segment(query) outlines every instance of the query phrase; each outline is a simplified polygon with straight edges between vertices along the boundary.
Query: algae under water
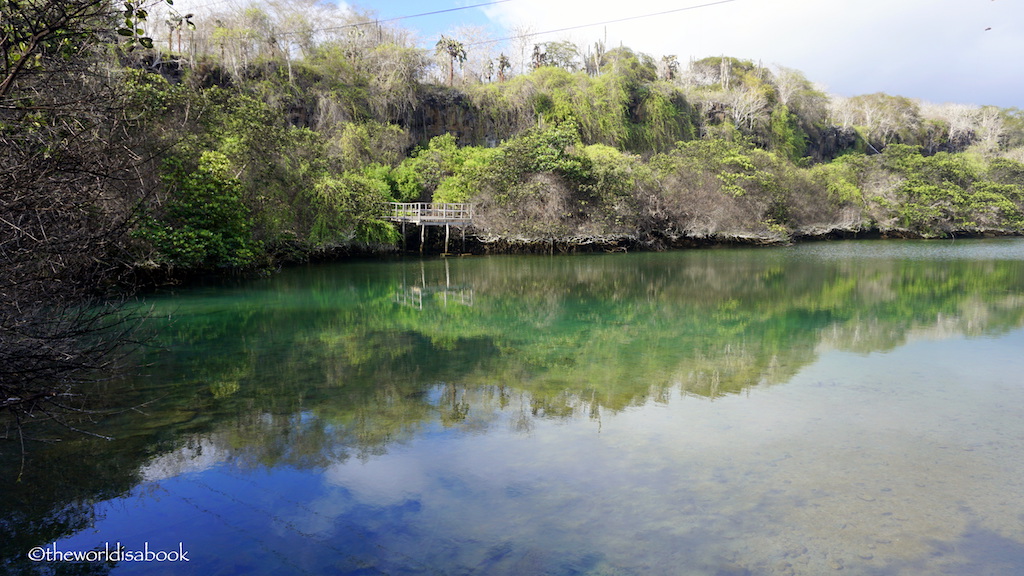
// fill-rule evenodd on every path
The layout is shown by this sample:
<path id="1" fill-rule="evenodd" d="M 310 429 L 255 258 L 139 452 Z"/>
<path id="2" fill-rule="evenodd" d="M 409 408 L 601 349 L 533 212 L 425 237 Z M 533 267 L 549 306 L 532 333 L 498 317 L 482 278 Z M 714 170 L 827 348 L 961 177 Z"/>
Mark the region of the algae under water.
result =
<path id="1" fill-rule="evenodd" d="M 108 396 L 127 406 L 152 401 L 147 407 L 102 420 L 94 425 L 117 440 L 74 437 L 53 445 L 32 446 L 22 483 L 11 482 L 21 461 L 16 446 L 0 445 L 0 470 L 5 482 L 0 510 L 0 565 L 13 572 L 70 571 L 121 574 L 809 574 L 1007 574 L 1024 569 L 1024 240 L 1005 239 L 955 242 L 841 242 L 766 249 L 722 249 L 663 253 L 354 262 L 289 269 L 271 278 L 170 291 L 148 297 L 157 344 L 142 355 L 143 374 L 107 385 Z M 99 550 L 119 544 L 130 550 L 187 550 L 188 562 L 47 563 L 28 558 L 34 547 L 71 551 Z"/>

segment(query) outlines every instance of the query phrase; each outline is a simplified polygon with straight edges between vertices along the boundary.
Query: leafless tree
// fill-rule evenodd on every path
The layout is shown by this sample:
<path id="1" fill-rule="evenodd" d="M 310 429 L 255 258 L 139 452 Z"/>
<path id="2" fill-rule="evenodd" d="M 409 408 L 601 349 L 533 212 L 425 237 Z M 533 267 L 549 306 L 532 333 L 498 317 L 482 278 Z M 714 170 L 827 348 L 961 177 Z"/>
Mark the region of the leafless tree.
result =
<path id="1" fill-rule="evenodd" d="M 25 421 L 52 418 L 73 427 L 69 414 L 88 412 L 86 381 L 107 375 L 123 344 L 131 340 L 132 323 L 126 323 L 122 312 L 103 303 L 132 267 L 129 232 L 135 211 L 156 179 L 145 154 L 145 142 L 137 136 L 136 119 L 125 112 L 126 82 L 99 54 L 118 41 L 108 26 L 114 16 L 124 22 L 124 13 L 110 13 L 110 4 L 101 0 L 45 0 L 33 3 L 4 3 L 6 9 L 0 25 L 0 126 L 0 239 L 0 414 L 14 422 L 17 431 Z M 129 30 L 121 34 L 135 45 L 137 32 Z"/>
<path id="2" fill-rule="evenodd" d="M 761 122 L 767 119 L 768 113 L 768 100 L 762 91 L 752 88 L 746 88 L 726 93 L 729 112 L 736 126 L 750 133 Z"/>
<path id="3" fill-rule="evenodd" d="M 1000 141 L 1004 133 L 1005 129 L 1004 121 L 999 109 L 993 106 L 985 106 L 980 109 L 978 117 L 978 123 L 979 143 L 984 153 L 991 154 L 996 153 L 1000 146 Z"/>
<path id="4" fill-rule="evenodd" d="M 833 97 L 830 108 L 830 115 L 834 123 L 845 128 L 854 126 L 862 127 L 867 131 L 866 136 L 872 146 L 879 148 L 898 139 L 900 135 L 915 132 L 920 123 L 920 114 L 918 104 L 908 98 L 879 93 L 847 98 Z"/>
<path id="5" fill-rule="evenodd" d="M 462 42 L 465 52 L 465 59 L 462 63 L 461 70 L 463 82 L 480 83 L 487 74 L 487 65 L 494 57 L 494 44 L 490 42 L 491 38 L 484 27 L 476 26 L 460 26 L 454 29 L 451 37 L 458 38 Z"/>
<path id="6" fill-rule="evenodd" d="M 513 65 L 519 68 L 519 74 L 525 74 L 528 68 L 531 64 L 531 50 L 535 43 L 536 32 L 534 27 L 526 24 L 520 24 L 511 28 L 513 40 Z"/>
<path id="7" fill-rule="evenodd" d="M 695 61 L 691 60 L 686 69 L 680 76 L 680 83 L 685 86 L 690 87 L 700 87 L 709 86 L 718 83 L 721 77 L 721 70 L 720 66 L 713 66 L 703 60 L 699 61 Z"/>
<path id="8" fill-rule="evenodd" d="M 779 103 L 788 106 L 792 104 L 800 92 L 808 89 L 810 83 L 801 72 L 793 69 L 780 66 L 774 66 L 773 83 L 776 90 Z"/>
<path id="9" fill-rule="evenodd" d="M 832 123 L 843 128 L 849 128 L 855 125 L 855 110 L 849 98 L 838 96 L 834 96 L 830 99 L 829 106 L 829 118 Z"/>

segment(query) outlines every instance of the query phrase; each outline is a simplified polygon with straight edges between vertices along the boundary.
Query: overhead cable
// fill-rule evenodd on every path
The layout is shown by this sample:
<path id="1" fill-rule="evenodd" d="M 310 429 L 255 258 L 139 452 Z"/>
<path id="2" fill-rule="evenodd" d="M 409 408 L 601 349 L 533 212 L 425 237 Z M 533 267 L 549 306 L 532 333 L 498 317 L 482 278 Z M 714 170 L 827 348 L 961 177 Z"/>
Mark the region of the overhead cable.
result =
<path id="1" fill-rule="evenodd" d="M 440 14 L 504 3 L 513 0 L 494 0 L 487 2 L 465 6 L 446 9 L 385 19 L 378 19 L 355 23 L 331 27 L 319 28 L 314 31 L 318 32 L 331 31 L 363 26 L 370 25 L 376 25 L 384 23 L 420 17 Z M 291 32 L 286 32 L 281 35 L 293 34 Z"/>
<path id="2" fill-rule="evenodd" d="M 719 0 L 719 1 L 702 4 L 647 14 L 626 17 L 605 21 L 567 27 L 551 30 L 521 34 L 504 38 L 473 42 L 464 44 L 466 47 L 500 42 L 542 35 L 616 23 L 645 18 L 709 7 L 738 1 L 736 0 Z"/>

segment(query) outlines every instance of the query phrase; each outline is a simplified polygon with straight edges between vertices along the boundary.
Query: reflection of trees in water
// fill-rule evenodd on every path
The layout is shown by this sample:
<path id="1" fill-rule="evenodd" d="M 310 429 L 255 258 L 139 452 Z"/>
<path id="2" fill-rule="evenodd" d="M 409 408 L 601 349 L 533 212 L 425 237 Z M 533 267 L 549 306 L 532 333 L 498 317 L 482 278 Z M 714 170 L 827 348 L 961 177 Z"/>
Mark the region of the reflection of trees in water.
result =
<path id="1" fill-rule="evenodd" d="M 421 386 L 445 381 L 477 386 L 499 381 L 550 403 L 564 393 L 594 399 L 610 410 L 643 403 L 666 387 L 709 396 L 735 392 L 749 386 L 784 381 L 814 358 L 823 346 L 857 351 L 886 350 L 930 330 L 976 334 L 1020 326 L 1023 315 L 1016 296 L 1024 282 L 1019 262 L 859 260 L 833 262 L 793 258 L 780 249 L 573 258 L 501 258 L 372 266 L 346 277 L 338 268 L 316 268 L 308 275 L 283 276 L 280 289 L 260 293 L 264 301 L 239 300 L 238 308 L 182 322 L 175 347 L 222 350 L 213 358 L 200 352 L 187 362 L 221 397 L 239 393 L 246 387 L 269 388 L 260 375 L 287 370 L 288 379 L 316 389 L 376 387 L 389 382 L 413 382 Z M 419 283 L 471 287 L 475 294 L 474 306 L 407 308 L 395 303 L 393 297 L 412 277 Z M 253 351 L 257 349 L 274 350 L 273 358 Z"/>
<path id="2" fill-rule="evenodd" d="M 14 442 L 0 443 L 0 481 L 3 485 L 0 501 L 0 574 L 54 574 L 53 565 L 29 561 L 27 554 L 34 546 L 43 546 L 93 526 L 97 519 L 95 504 L 125 493 L 138 483 L 140 467 L 150 455 L 159 450 L 170 450 L 174 445 L 156 446 L 152 437 L 142 435 L 121 439 L 116 450 L 111 450 L 112 443 L 82 436 L 68 438 L 60 442 L 29 446 L 28 458 L 20 482 L 13 481 L 19 472 L 21 455 L 19 446 Z M 93 574 L 107 574 L 113 567 L 104 563 L 86 563 L 62 566 L 63 571 L 56 573 Z"/>
<path id="3" fill-rule="evenodd" d="M 529 434 L 542 419 L 591 418 L 598 425 L 605 414 L 652 401 L 667 402 L 677 393 L 713 398 L 754 386 L 784 382 L 828 347 L 857 352 L 889 350 L 913 338 L 1002 332 L 1024 324 L 1024 262 L 857 260 L 828 261 L 796 258 L 784 249 L 553 258 L 501 258 L 418 263 L 362 264 L 288 271 L 278 277 L 232 288 L 185 293 L 167 302 L 168 325 L 153 325 L 168 351 L 142 359 L 156 364 L 144 378 L 111 391 L 130 405 L 160 397 L 144 414 L 126 414 L 105 422 L 117 442 L 102 445 L 84 440 L 37 448 L 22 485 L 14 487 L 0 520 L 4 558 L 87 527 L 94 502 L 125 492 L 140 479 L 140 469 L 161 477 L 219 458 L 241 467 L 286 466 L 319 468 L 354 457 L 369 458 L 436 426 L 469 433 L 501 428 Z M 473 289 L 473 306 L 402 306 L 393 297 L 412 273 L 425 285 L 445 283 Z M 60 487 L 51 471 L 61 462 Z"/>
<path id="4" fill-rule="evenodd" d="M 358 271 L 358 288 L 336 268 L 315 269 L 311 277 L 283 277 L 283 284 L 295 283 L 286 306 L 271 302 L 241 323 L 225 322 L 224 314 L 204 316 L 182 326 L 195 330 L 194 346 L 215 340 L 217 349 L 238 351 L 217 356 L 250 362 L 250 369 L 222 368 L 225 378 L 241 384 L 219 404 L 245 403 L 255 413 L 293 414 L 300 407 L 332 430 L 323 443 L 341 443 L 363 456 L 382 450 L 389 443 L 409 438 L 429 422 L 459 428 L 486 427 L 502 413 L 512 427 L 529 431 L 532 419 L 590 417 L 670 397 L 673 391 L 713 398 L 753 386 L 784 382 L 828 347 L 861 352 L 889 349 L 926 334 L 978 334 L 1021 326 L 1024 316 L 1019 294 L 1024 283 L 1024 267 L 1018 262 L 859 260 L 830 262 L 789 257 L 786 251 L 740 251 L 569 258 L 499 258 L 473 261 L 413 263 Z M 473 307 L 409 309 L 393 302 L 393 295 L 411 273 L 425 285 L 436 280 L 473 288 L 477 296 Z M 254 438 L 254 447 L 321 437 L 321 433 L 271 433 L 273 440 L 241 429 L 238 436 Z M 218 378 L 216 365 L 197 355 L 210 382 Z M 241 338 L 225 327 L 240 324 L 259 339 Z M 261 374 L 279 374 L 283 364 L 290 383 L 266 380 Z M 250 352 L 256 346 L 277 351 L 273 357 Z M 298 465 L 301 460 L 279 448 L 281 458 Z M 253 303 L 242 299 L 240 309 L 251 315 Z"/>

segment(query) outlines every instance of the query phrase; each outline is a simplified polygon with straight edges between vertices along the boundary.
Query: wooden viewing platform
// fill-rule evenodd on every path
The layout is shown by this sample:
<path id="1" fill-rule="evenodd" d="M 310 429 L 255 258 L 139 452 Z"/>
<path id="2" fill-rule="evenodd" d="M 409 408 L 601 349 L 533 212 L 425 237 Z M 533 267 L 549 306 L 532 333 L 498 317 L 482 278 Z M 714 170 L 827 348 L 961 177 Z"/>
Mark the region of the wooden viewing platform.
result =
<path id="1" fill-rule="evenodd" d="M 466 226 L 472 223 L 473 213 L 473 204 L 465 203 L 390 203 L 392 209 L 388 220 L 399 222 L 406 222 L 424 226 L 438 226 L 442 225 L 457 226 Z"/>
<path id="2" fill-rule="evenodd" d="M 448 253 L 450 230 L 451 226 L 459 227 L 462 232 L 463 249 L 465 244 L 465 228 L 472 224 L 473 214 L 473 204 L 467 203 L 390 203 L 391 211 L 388 220 L 402 224 L 402 236 L 404 245 L 405 233 L 405 224 L 410 223 L 420 226 L 420 250 L 422 254 L 426 240 L 426 227 L 431 226 L 445 226 L 445 234 L 444 253 Z"/>

